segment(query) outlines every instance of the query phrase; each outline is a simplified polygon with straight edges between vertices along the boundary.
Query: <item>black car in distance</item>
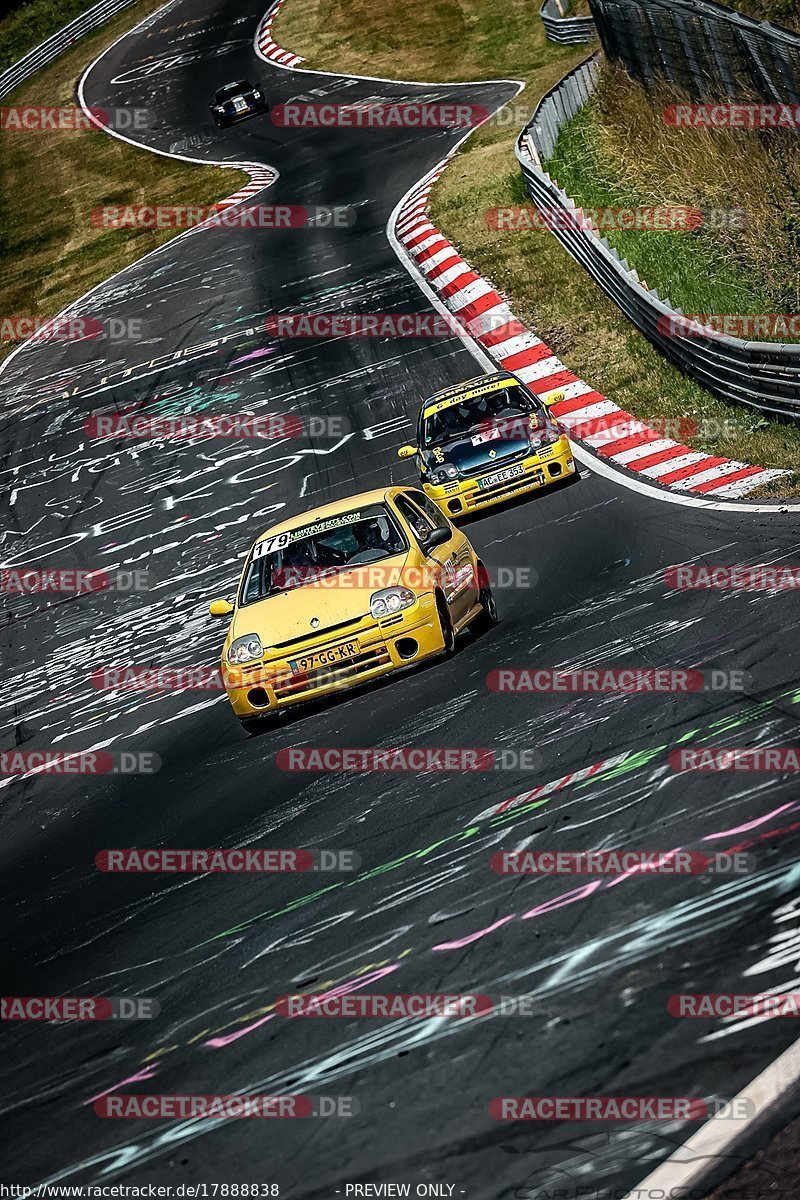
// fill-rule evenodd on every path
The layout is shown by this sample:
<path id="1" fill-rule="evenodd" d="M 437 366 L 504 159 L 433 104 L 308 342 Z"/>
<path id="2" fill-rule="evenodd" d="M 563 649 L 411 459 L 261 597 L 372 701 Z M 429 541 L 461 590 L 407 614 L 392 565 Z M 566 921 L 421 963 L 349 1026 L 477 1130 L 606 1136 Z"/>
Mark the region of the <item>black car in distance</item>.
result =
<path id="1" fill-rule="evenodd" d="M 223 85 L 214 94 L 209 106 L 217 127 L 224 128 L 256 115 L 267 113 L 270 107 L 259 87 L 246 80 L 241 80 Z"/>

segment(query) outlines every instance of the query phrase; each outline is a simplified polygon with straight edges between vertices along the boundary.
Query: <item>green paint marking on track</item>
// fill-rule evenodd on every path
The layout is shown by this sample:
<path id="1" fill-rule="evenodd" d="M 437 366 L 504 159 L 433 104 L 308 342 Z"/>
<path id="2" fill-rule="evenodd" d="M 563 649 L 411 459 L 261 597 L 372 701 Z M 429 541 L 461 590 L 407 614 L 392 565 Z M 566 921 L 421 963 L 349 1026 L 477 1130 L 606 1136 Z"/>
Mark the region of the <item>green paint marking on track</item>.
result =
<path id="1" fill-rule="evenodd" d="M 207 945 L 214 941 L 230 936 L 243 931 L 256 922 L 273 919 L 291 912 L 334 890 L 344 887 L 351 887 L 398 867 L 409 860 L 423 858 L 441 846 L 453 841 L 462 841 L 474 836 L 479 832 L 479 827 L 473 826 L 426 846 L 364 872 L 353 879 L 334 883 L 293 901 L 277 910 L 267 910 L 188 948 L 193 950 Z"/>
<path id="2" fill-rule="evenodd" d="M 240 933 L 259 921 L 273 919 L 292 912 L 337 889 L 354 886 L 393 870 L 414 859 L 421 859 L 447 843 L 467 840 L 480 832 L 480 826 L 471 826 L 465 829 L 364 872 L 349 881 L 338 881 L 291 902 L 277 910 L 267 910 L 188 948 L 193 951 L 220 939 Z M 675 742 L 637 751 L 631 751 L 623 761 L 573 785 L 563 785 L 580 788 L 616 779 L 649 763 L 671 745 L 688 741 L 702 731 L 698 727 L 682 735 Z M 727 717 L 711 724 L 708 729 L 718 731 L 738 727 L 775 706 L 777 701 L 786 700 L 793 704 L 800 704 L 800 689 L 792 689 L 770 700 L 760 702 L 739 715 Z M 516 821 L 548 804 L 552 797 L 560 794 L 561 789 L 555 789 L 549 795 L 490 818 L 488 822 L 489 829 Z M 716 733 L 708 732 L 699 740 L 707 740 L 714 737 Z"/>
<path id="3" fill-rule="evenodd" d="M 504 824 L 516 819 L 521 815 L 535 811 L 548 803 L 552 796 L 548 796 L 530 803 L 516 808 L 510 809 L 503 813 L 495 816 L 490 819 L 490 824 L 493 828 L 498 825 Z M 558 794 L 553 791 L 552 795 Z"/>

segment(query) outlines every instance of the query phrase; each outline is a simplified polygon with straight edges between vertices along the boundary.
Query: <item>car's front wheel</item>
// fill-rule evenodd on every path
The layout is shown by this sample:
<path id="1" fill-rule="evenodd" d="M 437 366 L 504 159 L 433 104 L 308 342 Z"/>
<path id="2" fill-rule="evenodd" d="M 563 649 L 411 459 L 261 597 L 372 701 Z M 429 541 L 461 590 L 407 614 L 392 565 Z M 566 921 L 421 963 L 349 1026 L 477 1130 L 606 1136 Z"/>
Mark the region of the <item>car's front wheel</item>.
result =
<path id="1" fill-rule="evenodd" d="M 443 652 L 446 657 L 452 656 L 455 650 L 456 640 L 455 632 L 446 603 L 441 595 L 437 595 L 436 601 L 443 642 Z"/>
<path id="2" fill-rule="evenodd" d="M 269 714 L 271 715 L 251 718 L 238 718 L 243 731 L 251 737 L 256 736 L 269 730 L 277 722 L 277 715 Z"/>

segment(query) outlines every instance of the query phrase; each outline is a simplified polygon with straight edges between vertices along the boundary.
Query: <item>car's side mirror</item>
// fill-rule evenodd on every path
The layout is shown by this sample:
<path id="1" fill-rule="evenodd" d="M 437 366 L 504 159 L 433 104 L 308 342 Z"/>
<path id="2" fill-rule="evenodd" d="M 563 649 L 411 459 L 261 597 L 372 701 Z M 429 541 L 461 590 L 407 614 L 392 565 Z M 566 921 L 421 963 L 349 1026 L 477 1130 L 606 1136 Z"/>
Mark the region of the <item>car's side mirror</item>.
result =
<path id="1" fill-rule="evenodd" d="M 412 445 L 406 445 L 399 448 L 397 452 L 398 457 L 402 459 L 407 459 L 416 456 L 417 452 L 417 447 Z"/>
<path id="2" fill-rule="evenodd" d="M 229 615 L 233 610 L 233 606 L 227 599 L 216 599 L 209 604 L 209 614 L 216 617 L 223 617 Z"/>
<path id="3" fill-rule="evenodd" d="M 438 527 L 432 531 L 423 544 L 423 550 L 425 554 L 429 554 L 431 550 L 449 541 L 452 536 L 451 530 L 447 527 Z"/>

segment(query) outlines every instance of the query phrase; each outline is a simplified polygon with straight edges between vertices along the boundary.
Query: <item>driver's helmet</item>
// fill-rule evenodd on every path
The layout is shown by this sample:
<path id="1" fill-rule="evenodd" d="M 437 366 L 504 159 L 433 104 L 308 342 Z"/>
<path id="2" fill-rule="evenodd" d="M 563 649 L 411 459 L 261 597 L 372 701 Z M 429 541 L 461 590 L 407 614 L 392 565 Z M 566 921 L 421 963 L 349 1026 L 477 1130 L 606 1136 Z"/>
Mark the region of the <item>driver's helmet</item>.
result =
<path id="1" fill-rule="evenodd" d="M 491 417 L 496 416 L 506 407 L 506 394 L 505 390 L 498 390 L 497 392 L 491 393 L 485 397 L 487 414 Z"/>
<path id="2" fill-rule="evenodd" d="M 290 567 L 309 567 L 314 565 L 314 563 L 309 543 L 305 541 L 299 541 L 295 543 L 291 543 L 285 547 L 282 553 L 283 565 Z"/>
<path id="3" fill-rule="evenodd" d="M 356 535 L 362 549 L 385 548 L 386 540 L 383 533 L 378 519 L 372 518 L 358 523 L 356 527 Z"/>

